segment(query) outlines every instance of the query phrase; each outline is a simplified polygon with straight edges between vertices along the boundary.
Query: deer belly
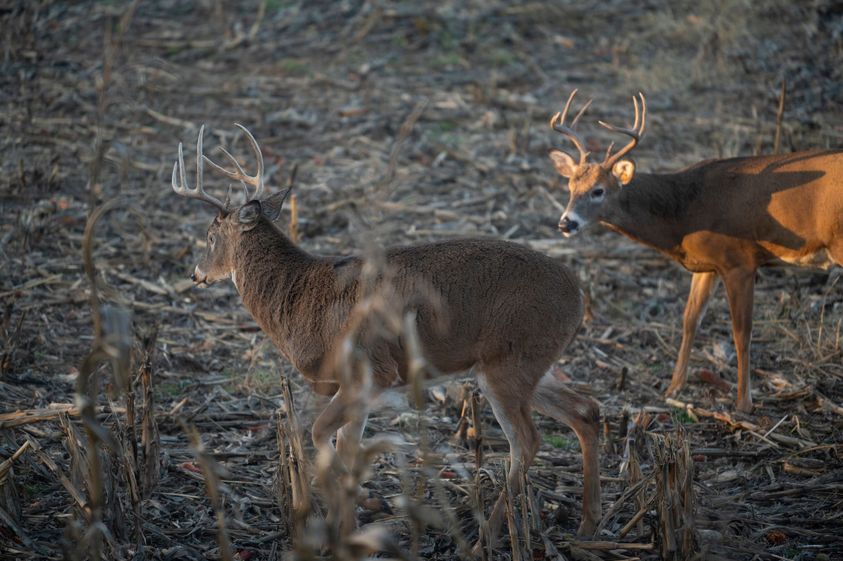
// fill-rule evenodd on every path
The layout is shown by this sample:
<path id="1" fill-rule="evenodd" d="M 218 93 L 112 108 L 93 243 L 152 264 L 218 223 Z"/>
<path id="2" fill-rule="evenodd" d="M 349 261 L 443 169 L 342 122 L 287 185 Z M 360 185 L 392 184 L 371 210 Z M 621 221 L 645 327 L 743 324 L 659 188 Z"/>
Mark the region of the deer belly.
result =
<path id="1" fill-rule="evenodd" d="M 778 255 L 776 259 L 772 264 L 780 264 L 793 265 L 803 267 L 817 268 L 826 270 L 836 264 L 827 248 L 821 248 L 816 251 L 809 253 L 802 253 L 784 254 Z"/>

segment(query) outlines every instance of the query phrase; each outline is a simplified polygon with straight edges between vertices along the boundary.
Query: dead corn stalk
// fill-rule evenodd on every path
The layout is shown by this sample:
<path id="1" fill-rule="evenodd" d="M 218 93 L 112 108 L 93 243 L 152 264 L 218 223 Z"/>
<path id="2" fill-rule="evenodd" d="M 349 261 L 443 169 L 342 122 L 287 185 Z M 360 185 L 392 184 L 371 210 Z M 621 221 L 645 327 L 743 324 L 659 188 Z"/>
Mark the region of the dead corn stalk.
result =
<path id="1" fill-rule="evenodd" d="M 302 542 L 306 522 L 311 510 L 310 475 L 302 441 L 302 431 L 293 400 L 289 379 L 283 378 L 283 388 L 284 410 L 279 410 L 276 431 L 277 442 L 279 453 L 279 468 L 277 479 L 278 500 L 287 532 L 294 547 Z"/>
<path id="2" fill-rule="evenodd" d="M 228 533 L 226 522 L 223 495 L 226 490 L 222 483 L 225 472 L 224 467 L 219 464 L 208 451 L 195 427 L 181 420 L 182 429 L 188 436 L 194 453 L 204 478 L 206 492 L 210 500 L 215 513 L 217 528 L 217 542 L 220 550 L 219 554 L 222 561 L 233 561 L 234 557 Z"/>
<path id="3" fill-rule="evenodd" d="M 110 431 L 99 422 L 96 413 L 96 405 L 99 393 L 101 365 L 106 364 L 110 366 L 113 382 L 110 387 L 116 392 L 124 392 L 129 383 L 132 335 L 130 312 L 123 307 L 101 303 L 92 252 L 93 230 L 100 217 L 118 203 L 117 199 L 113 199 L 93 210 L 85 227 L 82 250 L 84 269 L 90 283 L 90 301 L 94 332 L 94 339 L 91 350 L 81 365 L 76 387 L 76 400 L 86 439 L 85 456 L 78 452 L 76 431 L 66 420 L 65 427 L 72 459 L 77 466 L 77 479 L 84 477 L 88 496 L 83 513 L 84 521 L 78 521 L 76 529 L 69 528 L 68 556 L 75 559 L 87 558 L 98 560 L 104 557 L 104 540 L 110 540 L 123 524 L 115 518 L 120 510 L 106 450 L 116 452 L 120 447 Z M 111 515 L 105 522 L 102 513 L 107 506 Z M 106 491 L 109 495 L 110 503 L 106 505 Z"/>
<path id="4" fill-rule="evenodd" d="M 677 423 L 675 431 L 671 434 L 661 434 L 649 433 L 648 446 L 651 450 L 654 463 L 654 472 L 656 519 L 656 541 L 661 558 L 668 561 L 678 561 L 691 559 L 697 551 L 698 541 L 696 535 L 694 516 L 693 462 L 691 458 L 690 447 L 686 434 L 681 424 Z"/>
<path id="5" fill-rule="evenodd" d="M 647 431 L 650 421 L 649 413 L 641 412 L 629 423 L 621 471 L 627 471 L 627 488 L 605 514 L 598 527 L 597 535 L 603 534 L 630 502 L 634 502 L 634 512 L 617 532 L 616 541 L 576 542 L 577 547 L 584 549 L 627 549 L 632 551 L 657 550 L 661 559 L 668 561 L 692 560 L 698 551 L 698 541 L 695 522 L 694 472 L 689 443 L 685 431 L 676 419 L 673 433 L 660 434 Z M 649 533 L 652 537 L 652 543 L 619 542 L 637 528 L 639 539 Z M 651 531 L 645 531 L 645 520 Z"/>

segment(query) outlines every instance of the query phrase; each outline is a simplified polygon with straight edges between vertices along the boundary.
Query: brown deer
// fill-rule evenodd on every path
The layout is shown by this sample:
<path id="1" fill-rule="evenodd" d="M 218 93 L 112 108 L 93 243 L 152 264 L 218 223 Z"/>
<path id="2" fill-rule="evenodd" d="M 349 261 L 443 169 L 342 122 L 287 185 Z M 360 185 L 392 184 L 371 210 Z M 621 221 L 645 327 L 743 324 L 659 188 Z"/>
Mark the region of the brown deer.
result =
<path id="1" fill-rule="evenodd" d="M 476 369 L 478 381 L 509 443 L 511 463 L 507 482 L 517 492 L 521 470 L 530 467 L 541 441 L 530 415 L 533 408 L 571 427 L 580 441 L 583 457 L 584 495 L 580 534 L 592 534 L 601 516 L 598 445 L 598 403 L 574 392 L 548 372 L 572 340 L 582 321 L 583 309 L 582 293 L 575 275 L 560 262 L 515 243 L 477 239 L 461 239 L 386 250 L 384 259 L 391 275 L 394 304 L 415 315 L 415 331 L 429 370 L 441 375 Z M 209 203 L 219 211 L 207 232 L 207 250 L 191 276 L 197 285 L 207 285 L 230 277 L 248 311 L 285 357 L 311 382 L 316 392 L 335 396 L 312 426 L 312 439 L 318 451 L 331 444 L 331 437 L 337 432 L 337 457 L 362 437 L 364 421 L 351 423 L 343 414 L 343 394 L 352 391 L 343 387 L 330 363 L 348 327 L 350 313 L 360 298 L 364 260 L 359 257 L 336 258 L 313 255 L 296 246 L 276 225 L 286 193 L 265 194 L 263 158 L 258 143 L 245 127 L 240 125 L 257 158 L 257 174 L 249 176 L 229 153 L 224 151 L 237 169 L 229 171 L 203 156 L 203 126 L 197 142 L 196 187 L 188 187 L 181 143 L 171 179 L 174 193 Z M 381 389 L 406 383 L 409 365 L 408 342 L 401 337 L 382 336 L 359 340 L 373 369 L 372 383 Z M 206 193 L 203 187 L 203 165 L 205 161 L 226 177 L 243 182 L 246 203 L 236 208 Z M 497 536 L 502 522 L 504 499 L 502 492 L 489 518 L 490 535 Z M 418 297 L 430 288 L 438 294 L 438 305 L 431 305 Z M 256 188 L 250 196 L 246 183 Z"/>
<path id="2" fill-rule="evenodd" d="M 590 102 L 586 103 L 568 126 L 564 123 L 577 90 L 572 91 L 563 110 L 551 119 L 551 128 L 569 138 L 579 153 L 578 161 L 558 149 L 549 153 L 557 171 L 568 180 L 570 198 L 558 226 L 565 237 L 574 235 L 595 221 L 666 254 L 693 273 L 689 297 L 685 308 L 682 341 L 667 396 L 675 395 L 686 383 L 688 361 L 693 339 L 717 279 L 722 278 L 728 299 L 738 364 L 737 409 L 748 413 L 753 409 L 750 388 L 750 347 L 755 270 L 762 266 L 786 264 L 824 268 L 843 264 L 843 152 L 830 150 L 703 161 L 678 172 L 657 174 L 637 173 L 633 161 L 625 157 L 635 148 L 646 130 L 646 99 L 639 93 L 641 106 L 633 96 L 634 122 L 632 129 L 598 123 L 609 130 L 629 136 L 631 140 L 613 155 L 611 144 L 601 164 L 589 162 L 583 140 L 574 128 Z"/>

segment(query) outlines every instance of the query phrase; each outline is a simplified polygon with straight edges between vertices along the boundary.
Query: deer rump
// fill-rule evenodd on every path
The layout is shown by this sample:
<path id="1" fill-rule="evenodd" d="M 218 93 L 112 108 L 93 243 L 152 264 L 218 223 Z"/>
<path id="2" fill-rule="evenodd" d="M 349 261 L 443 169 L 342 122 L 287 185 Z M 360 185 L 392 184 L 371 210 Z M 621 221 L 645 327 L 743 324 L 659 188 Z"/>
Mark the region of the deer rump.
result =
<path id="1" fill-rule="evenodd" d="M 326 259 L 313 277 L 302 286 L 299 298 L 290 298 L 281 286 L 278 294 L 284 303 L 275 314 L 297 316 L 297 333 L 263 324 L 260 313 L 253 314 L 287 359 L 309 380 L 318 394 L 333 395 L 339 387 L 337 377 L 345 361 L 365 359 L 371 367 L 373 385 L 383 389 L 406 384 L 411 362 L 411 346 L 401 322 L 411 313 L 426 377 L 476 369 L 484 370 L 505 363 L 534 374 L 521 378 L 515 370 L 509 381 L 513 391 L 531 391 L 536 381 L 535 370 L 547 371 L 560 356 L 575 335 L 583 315 L 582 296 L 575 276 L 560 262 L 515 243 L 478 239 L 454 240 L 386 250 L 381 269 L 372 281 L 365 280 L 366 261 L 360 257 Z M 300 324 L 303 314 L 321 315 L 318 322 Z M 326 286 L 333 286 L 331 301 L 324 300 Z"/>

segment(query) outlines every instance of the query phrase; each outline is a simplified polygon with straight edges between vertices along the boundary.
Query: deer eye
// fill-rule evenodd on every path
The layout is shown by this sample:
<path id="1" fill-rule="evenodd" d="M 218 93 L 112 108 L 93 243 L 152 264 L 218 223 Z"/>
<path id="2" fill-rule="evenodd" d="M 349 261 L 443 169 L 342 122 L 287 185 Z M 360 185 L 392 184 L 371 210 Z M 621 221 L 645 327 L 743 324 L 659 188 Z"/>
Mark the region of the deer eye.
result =
<path id="1" fill-rule="evenodd" d="M 216 238 L 217 237 L 213 234 L 210 234 L 208 237 L 208 242 L 211 248 L 213 248 L 215 244 Z"/>
<path id="2" fill-rule="evenodd" d="M 604 194 L 604 189 L 602 188 L 597 188 L 593 190 L 592 189 L 591 196 L 592 198 L 597 199 L 602 198 Z"/>

